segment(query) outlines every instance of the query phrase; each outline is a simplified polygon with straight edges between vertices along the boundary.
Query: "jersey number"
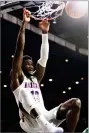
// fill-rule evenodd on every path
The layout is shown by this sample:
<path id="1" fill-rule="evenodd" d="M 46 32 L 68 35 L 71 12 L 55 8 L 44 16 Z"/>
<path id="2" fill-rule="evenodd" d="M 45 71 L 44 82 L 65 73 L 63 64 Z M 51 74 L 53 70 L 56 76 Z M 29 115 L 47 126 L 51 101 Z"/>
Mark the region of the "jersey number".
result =
<path id="1" fill-rule="evenodd" d="M 31 95 L 32 94 L 35 101 L 39 102 L 40 100 L 39 96 L 39 92 L 37 91 L 31 91 Z"/>

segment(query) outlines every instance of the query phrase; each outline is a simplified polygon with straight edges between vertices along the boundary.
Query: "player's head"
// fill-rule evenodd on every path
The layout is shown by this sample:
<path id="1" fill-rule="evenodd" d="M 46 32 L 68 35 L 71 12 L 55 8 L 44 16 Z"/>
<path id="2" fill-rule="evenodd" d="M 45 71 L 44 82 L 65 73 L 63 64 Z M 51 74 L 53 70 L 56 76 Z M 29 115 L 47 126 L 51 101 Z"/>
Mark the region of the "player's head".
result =
<path id="1" fill-rule="evenodd" d="M 26 73 L 26 77 L 28 74 L 32 74 L 34 72 L 34 68 L 33 64 L 32 57 L 28 56 L 29 55 L 24 55 L 23 57 L 22 68 L 23 71 L 25 75 Z"/>

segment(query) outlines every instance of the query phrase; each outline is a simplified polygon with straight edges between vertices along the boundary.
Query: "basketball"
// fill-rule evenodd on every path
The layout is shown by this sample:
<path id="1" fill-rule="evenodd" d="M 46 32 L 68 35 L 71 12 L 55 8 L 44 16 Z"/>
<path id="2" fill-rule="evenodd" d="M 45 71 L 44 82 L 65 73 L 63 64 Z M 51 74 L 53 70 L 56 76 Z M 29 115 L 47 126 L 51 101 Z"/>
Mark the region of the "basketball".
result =
<path id="1" fill-rule="evenodd" d="M 86 1 L 67 1 L 66 3 L 65 10 L 68 16 L 72 17 L 70 18 L 76 18 L 74 19 L 80 18 L 84 16 L 88 10 L 88 2 Z"/>

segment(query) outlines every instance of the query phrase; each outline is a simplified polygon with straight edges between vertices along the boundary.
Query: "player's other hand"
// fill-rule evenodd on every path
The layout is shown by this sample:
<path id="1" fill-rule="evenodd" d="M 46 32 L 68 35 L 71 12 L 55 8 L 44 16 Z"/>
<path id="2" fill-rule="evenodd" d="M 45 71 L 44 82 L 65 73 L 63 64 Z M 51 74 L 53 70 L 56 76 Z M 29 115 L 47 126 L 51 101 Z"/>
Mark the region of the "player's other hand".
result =
<path id="1" fill-rule="evenodd" d="M 49 20 L 44 20 L 40 22 L 39 25 L 39 26 L 43 33 L 44 32 L 48 32 L 49 31 L 49 27 L 50 25 L 48 21 Z"/>
<path id="2" fill-rule="evenodd" d="M 23 11 L 23 20 L 26 22 L 30 22 L 31 14 L 31 12 L 24 8 Z"/>

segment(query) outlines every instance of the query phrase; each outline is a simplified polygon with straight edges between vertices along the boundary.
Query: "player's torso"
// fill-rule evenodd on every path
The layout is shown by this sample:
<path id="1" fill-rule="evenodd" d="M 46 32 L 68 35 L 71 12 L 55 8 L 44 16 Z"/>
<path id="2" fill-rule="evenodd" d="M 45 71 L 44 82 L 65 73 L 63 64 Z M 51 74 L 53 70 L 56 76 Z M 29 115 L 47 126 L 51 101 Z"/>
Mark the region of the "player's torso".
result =
<path id="1" fill-rule="evenodd" d="M 31 76 L 32 80 L 28 79 L 29 78 L 24 77 L 24 81 L 22 83 L 17 89 L 17 90 L 18 91 L 19 91 L 19 93 L 21 92 L 19 90 L 23 89 L 24 87 L 24 89 L 28 89 L 30 94 L 32 95 L 33 99 L 37 102 L 39 110 L 43 112 L 46 110 L 44 106 L 44 104 L 41 92 L 39 84 L 37 80 L 37 78 L 32 76 L 32 78 Z M 24 113 L 24 117 L 25 121 L 24 124 L 28 126 L 30 128 L 37 128 L 38 126 L 38 125 L 35 119 L 33 119 L 30 115 L 23 112 Z M 15 95 L 15 97 L 18 105 L 19 107 L 19 96 L 18 92 L 16 92 L 18 93 Z M 19 113 L 20 119 L 21 117 L 22 112 L 20 108 Z"/>

